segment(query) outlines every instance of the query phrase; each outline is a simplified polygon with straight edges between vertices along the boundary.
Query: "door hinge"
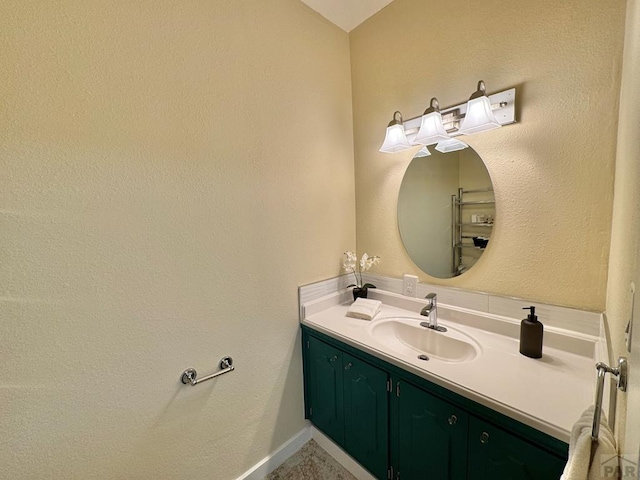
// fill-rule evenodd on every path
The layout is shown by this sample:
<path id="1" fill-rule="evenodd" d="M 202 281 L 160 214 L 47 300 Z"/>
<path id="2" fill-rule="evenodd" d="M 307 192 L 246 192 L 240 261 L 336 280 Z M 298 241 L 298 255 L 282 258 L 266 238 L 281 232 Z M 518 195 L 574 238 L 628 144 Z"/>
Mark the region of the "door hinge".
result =
<path id="1" fill-rule="evenodd" d="M 396 396 L 399 397 L 400 395 L 400 382 L 397 382 L 396 387 Z"/>
<path id="2" fill-rule="evenodd" d="M 310 343 L 308 339 L 306 342 L 306 345 L 309 350 L 310 347 Z"/>
<path id="3" fill-rule="evenodd" d="M 392 380 L 389 378 L 387 381 L 387 390 L 390 394 L 392 391 Z"/>
<path id="4" fill-rule="evenodd" d="M 313 409 L 311 406 L 309 409 L 309 413 L 310 417 L 313 416 Z"/>
<path id="5" fill-rule="evenodd" d="M 389 480 L 393 480 L 393 468 L 391 465 L 388 469 L 387 475 L 387 479 Z"/>

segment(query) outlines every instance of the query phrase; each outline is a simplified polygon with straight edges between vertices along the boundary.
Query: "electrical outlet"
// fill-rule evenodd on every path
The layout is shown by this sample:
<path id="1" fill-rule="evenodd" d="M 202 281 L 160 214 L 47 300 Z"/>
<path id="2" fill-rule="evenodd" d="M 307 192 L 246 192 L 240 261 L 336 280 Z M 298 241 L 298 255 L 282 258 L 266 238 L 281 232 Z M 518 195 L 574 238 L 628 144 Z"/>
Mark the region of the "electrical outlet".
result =
<path id="1" fill-rule="evenodd" d="M 405 274 L 403 277 L 403 295 L 410 297 L 417 297 L 417 289 L 418 277 L 413 275 Z"/>

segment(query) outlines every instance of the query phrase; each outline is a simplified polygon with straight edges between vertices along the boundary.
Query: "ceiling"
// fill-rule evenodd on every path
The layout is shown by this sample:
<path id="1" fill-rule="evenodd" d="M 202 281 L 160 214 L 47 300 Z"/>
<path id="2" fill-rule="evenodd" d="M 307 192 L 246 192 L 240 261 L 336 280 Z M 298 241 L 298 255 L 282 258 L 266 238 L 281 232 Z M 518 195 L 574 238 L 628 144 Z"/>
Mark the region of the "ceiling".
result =
<path id="1" fill-rule="evenodd" d="M 330 21 L 347 32 L 353 29 L 394 0 L 300 0 Z"/>

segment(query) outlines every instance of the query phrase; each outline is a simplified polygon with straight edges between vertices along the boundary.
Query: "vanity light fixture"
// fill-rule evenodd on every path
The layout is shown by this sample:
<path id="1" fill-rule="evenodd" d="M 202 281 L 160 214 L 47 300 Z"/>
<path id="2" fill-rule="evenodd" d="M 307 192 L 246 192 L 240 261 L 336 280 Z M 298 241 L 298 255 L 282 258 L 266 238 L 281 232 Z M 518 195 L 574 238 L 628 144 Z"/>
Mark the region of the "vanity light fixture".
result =
<path id="1" fill-rule="evenodd" d="M 395 112 L 393 121 L 389 123 L 385 139 L 380 151 L 387 153 L 394 153 L 409 149 L 413 146 L 439 144 L 437 150 L 454 148 L 461 149 L 459 144 L 446 141 L 459 135 L 471 135 L 510 124 L 515 123 L 515 108 L 516 90 L 513 88 L 489 95 L 487 95 L 484 83 L 481 79 L 478 83 L 477 91 L 472 94 L 468 102 L 441 109 L 438 101 L 435 97 L 431 99 L 430 106 L 422 116 L 403 121 L 400 111 Z M 427 155 L 424 151 L 422 157 Z"/>
<path id="2" fill-rule="evenodd" d="M 427 147 L 428 146 L 425 146 L 419 150 L 415 155 L 414 157 L 422 158 L 423 157 L 430 156 L 431 154 Z"/>
<path id="3" fill-rule="evenodd" d="M 379 150 L 380 152 L 389 153 L 394 153 L 408 149 L 412 147 L 412 144 L 407 139 L 403 125 L 401 112 L 397 111 L 394 113 L 393 120 L 388 125 L 386 132 L 385 140 Z"/>
<path id="4" fill-rule="evenodd" d="M 490 100 L 486 95 L 486 90 L 484 82 L 480 79 L 476 92 L 473 93 L 467 103 L 467 110 L 459 131 L 459 133 L 466 135 L 470 135 L 484 131 L 491 130 L 502 126 L 498 121 L 493 112 Z"/>
<path id="5" fill-rule="evenodd" d="M 440 142 L 436 145 L 435 149 L 443 153 L 447 153 L 456 151 L 461 150 L 468 147 L 468 145 L 456 139 L 451 138 Z"/>
<path id="6" fill-rule="evenodd" d="M 427 145 L 431 145 L 450 138 L 450 137 L 444 127 L 442 116 L 440 112 L 438 98 L 433 97 L 430 102 L 430 107 L 426 109 L 422 117 L 420 128 L 413 142 L 414 144 Z"/>

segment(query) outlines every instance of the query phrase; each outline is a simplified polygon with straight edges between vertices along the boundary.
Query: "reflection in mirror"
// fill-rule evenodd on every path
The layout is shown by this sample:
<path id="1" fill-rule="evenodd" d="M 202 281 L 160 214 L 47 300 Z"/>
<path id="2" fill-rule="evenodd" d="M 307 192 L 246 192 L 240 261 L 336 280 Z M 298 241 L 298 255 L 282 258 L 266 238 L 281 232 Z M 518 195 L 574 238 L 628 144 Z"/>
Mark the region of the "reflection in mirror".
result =
<path id="1" fill-rule="evenodd" d="M 398 223 L 401 237 L 406 250 L 415 264 L 426 273 L 437 278 L 450 278 L 462 274 L 474 265 L 488 244 L 495 216 L 495 207 L 492 184 L 489 174 L 481 158 L 471 147 L 448 153 L 441 153 L 432 146 L 428 148 L 431 154 L 426 157 L 421 150 L 412 160 L 405 173 L 400 189 L 398 201 Z"/>

